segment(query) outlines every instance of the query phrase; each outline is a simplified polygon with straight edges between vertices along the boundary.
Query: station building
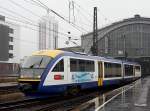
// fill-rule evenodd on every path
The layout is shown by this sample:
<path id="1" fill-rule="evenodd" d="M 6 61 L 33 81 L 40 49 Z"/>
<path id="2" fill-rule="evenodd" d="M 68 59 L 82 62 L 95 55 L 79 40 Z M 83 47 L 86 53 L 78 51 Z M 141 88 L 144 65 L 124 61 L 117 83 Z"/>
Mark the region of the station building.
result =
<path id="1" fill-rule="evenodd" d="M 16 69 L 14 68 L 18 68 L 18 64 L 20 61 L 20 41 L 19 43 L 20 39 L 20 26 L 12 22 L 7 21 L 5 20 L 5 16 L 0 15 L 0 74 L 5 74 L 14 73 L 12 72 Z"/>
<path id="2" fill-rule="evenodd" d="M 58 21 L 53 17 L 48 14 L 48 15 L 42 17 L 39 22 L 39 40 L 38 38 L 39 48 L 37 49 L 41 50 L 50 49 L 52 50 L 58 48 Z"/>
<path id="3" fill-rule="evenodd" d="M 124 19 L 124 20 L 113 23 L 110 25 L 105 27 L 98 30 L 98 42 L 97 40 L 98 46 L 98 55 L 101 56 L 117 58 L 122 59 L 127 59 L 127 60 L 140 62 L 142 66 L 142 73 L 145 74 L 150 74 L 150 18 L 142 17 L 140 15 L 136 15 L 132 18 Z M 91 47 L 93 44 L 93 34 L 92 32 L 87 34 L 86 34 L 81 37 L 82 42 L 81 43 L 82 46 L 81 46 L 84 50 L 85 53 L 91 53 Z"/>

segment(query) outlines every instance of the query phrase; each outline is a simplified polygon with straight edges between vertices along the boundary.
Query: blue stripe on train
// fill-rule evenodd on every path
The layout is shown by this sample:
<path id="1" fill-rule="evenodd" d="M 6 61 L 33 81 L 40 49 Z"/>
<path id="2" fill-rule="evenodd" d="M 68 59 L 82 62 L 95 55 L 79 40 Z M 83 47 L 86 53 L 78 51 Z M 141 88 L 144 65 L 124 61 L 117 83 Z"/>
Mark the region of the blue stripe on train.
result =
<path id="1" fill-rule="evenodd" d="M 43 73 L 42 72 L 41 80 L 39 85 L 38 90 L 41 90 L 43 88 L 43 84 L 50 70 L 53 66 L 56 61 L 63 56 L 61 55 L 59 55 L 51 61 L 47 66 Z"/>
<path id="2" fill-rule="evenodd" d="M 65 91 L 68 86 L 80 86 L 82 90 L 83 89 L 92 88 L 98 87 L 98 82 L 96 81 L 92 82 L 88 82 L 80 83 L 67 84 L 57 85 L 44 86 L 38 91 L 40 92 L 52 94 L 60 93 Z M 106 86 L 116 85 L 119 84 L 123 82 L 129 82 L 133 81 L 133 78 L 125 78 L 123 79 L 119 79 L 105 80 L 104 79 L 103 84 L 104 88 Z M 138 79 L 137 77 L 136 79 Z"/>
<path id="3" fill-rule="evenodd" d="M 77 85 L 81 87 L 81 89 L 85 89 L 98 87 L 98 82 L 96 81 L 92 82 L 88 82 L 80 83 L 67 84 L 57 85 L 44 86 L 38 91 L 40 92 L 51 93 L 52 94 L 64 92 L 68 86 L 77 86 Z M 103 82 L 103 86 L 116 85 L 121 83 L 122 82 L 121 79 L 116 79 L 112 80 L 104 80 Z"/>
<path id="4" fill-rule="evenodd" d="M 81 87 L 81 89 L 85 89 L 98 87 L 98 82 L 96 81 L 92 82 L 88 82 L 80 83 L 67 84 L 57 85 L 43 86 L 39 92 L 48 93 L 52 94 L 64 92 L 68 86 L 77 86 L 77 85 Z M 115 85 L 120 84 L 121 80 L 122 79 L 116 79 L 112 80 L 104 80 L 103 82 L 103 86 Z"/>
<path id="5" fill-rule="evenodd" d="M 114 85 L 120 84 L 122 81 L 122 79 L 114 79 L 110 80 L 104 80 L 103 82 L 103 86 Z"/>
<path id="6" fill-rule="evenodd" d="M 41 92 L 54 94 L 52 93 L 60 93 L 65 91 L 66 90 L 68 86 L 80 86 L 81 88 L 82 89 L 93 88 L 98 86 L 97 81 L 93 81 L 95 82 L 90 82 L 80 83 L 68 84 L 56 85 L 44 86 L 41 88 L 42 89 L 38 91 Z"/>

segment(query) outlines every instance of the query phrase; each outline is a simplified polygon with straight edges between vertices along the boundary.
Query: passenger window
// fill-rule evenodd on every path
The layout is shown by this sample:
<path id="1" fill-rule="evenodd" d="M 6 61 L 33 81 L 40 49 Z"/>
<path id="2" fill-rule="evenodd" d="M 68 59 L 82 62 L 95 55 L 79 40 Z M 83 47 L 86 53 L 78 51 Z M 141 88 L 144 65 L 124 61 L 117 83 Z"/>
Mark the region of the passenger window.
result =
<path id="1" fill-rule="evenodd" d="M 126 65 L 123 67 L 125 67 L 124 71 L 125 69 L 125 76 L 132 76 L 133 74 L 133 65 Z"/>
<path id="2" fill-rule="evenodd" d="M 136 71 L 140 72 L 140 66 L 135 66 Z"/>
<path id="3" fill-rule="evenodd" d="M 86 66 L 85 61 L 86 60 L 79 60 L 79 71 L 83 72 L 87 70 L 84 69 L 86 68 L 85 64 Z"/>
<path id="4" fill-rule="evenodd" d="M 94 72 L 94 61 L 86 61 L 86 70 L 90 72 Z"/>
<path id="5" fill-rule="evenodd" d="M 121 77 L 121 64 L 113 63 L 109 63 L 105 62 L 104 64 L 105 78 L 114 77 Z"/>
<path id="6" fill-rule="evenodd" d="M 70 59 L 70 71 L 73 72 L 77 71 L 78 67 L 78 61 L 75 59 Z"/>
<path id="7" fill-rule="evenodd" d="M 73 72 L 94 72 L 94 67 L 95 69 L 94 65 L 94 61 L 87 60 L 77 59 L 70 59 L 70 71 Z"/>
<path id="8" fill-rule="evenodd" d="M 52 71 L 53 72 L 64 72 L 64 60 L 63 59 L 61 60 L 57 63 Z"/>

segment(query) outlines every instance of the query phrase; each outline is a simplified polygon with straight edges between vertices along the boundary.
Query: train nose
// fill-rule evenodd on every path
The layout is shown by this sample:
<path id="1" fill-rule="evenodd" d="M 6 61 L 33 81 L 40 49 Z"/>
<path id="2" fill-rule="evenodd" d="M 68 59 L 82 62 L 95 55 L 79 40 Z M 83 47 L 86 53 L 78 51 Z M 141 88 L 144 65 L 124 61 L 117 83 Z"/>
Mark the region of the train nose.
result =
<path id="1" fill-rule="evenodd" d="M 33 78 L 29 79 L 21 78 L 22 79 L 18 79 L 18 83 L 19 89 L 23 92 L 38 92 L 38 88 L 40 81 L 40 79 L 31 79 Z"/>
<path id="2" fill-rule="evenodd" d="M 25 84 L 21 83 L 19 84 L 19 88 L 21 91 L 25 91 L 32 90 L 32 85 L 30 84 L 25 83 L 27 84 Z"/>
<path id="3" fill-rule="evenodd" d="M 38 88 L 38 85 L 35 85 L 27 83 L 20 83 L 19 85 L 19 89 L 24 92 L 37 92 Z"/>

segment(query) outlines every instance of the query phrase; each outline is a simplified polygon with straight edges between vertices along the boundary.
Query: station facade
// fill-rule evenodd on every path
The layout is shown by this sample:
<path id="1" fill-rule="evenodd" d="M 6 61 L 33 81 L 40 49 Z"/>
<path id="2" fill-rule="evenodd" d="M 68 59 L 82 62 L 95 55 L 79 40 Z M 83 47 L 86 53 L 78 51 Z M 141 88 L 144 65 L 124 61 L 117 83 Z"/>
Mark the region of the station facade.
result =
<path id="1" fill-rule="evenodd" d="M 5 20 L 5 16 L 0 15 L 0 77 L 3 74 L 17 73 L 16 72 L 19 66 L 20 65 L 18 65 L 20 61 L 20 27 L 19 25 L 12 22 L 7 21 Z"/>
<path id="2" fill-rule="evenodd" d="M 48 14 L 48 15 L 42 17 L 39 22 L 39 33 L 38 44 L 39 42 L 38 46 L 39 45 L 38 49 L 41 50 L 50 49 L 52 50 L 58 48 L 58 21 L 53 17 Z"/>
<path id="3" fill-rule="evenodd" d="M 122 59 L 127 59 L 127 60 L 140 62 L 143 67 L 142 70 L 143 74 L 150 74 L 150 30 L 150 18 L 141 17 L 140 15 L 136 15 L 132 18 L 124 19 L 124 20 L 117 22 L 98 30 L 98 42 L 97 40 L 98 46 L 98 55 L 101 56 L 117 58 Z M 81 37 L 82 42 L 81 43 L 83 49 L 85 49 L 84 52 L 87 53 L 91 53 L 91 47 L 93 44 L 93 32 L 86 34 Z"/>

